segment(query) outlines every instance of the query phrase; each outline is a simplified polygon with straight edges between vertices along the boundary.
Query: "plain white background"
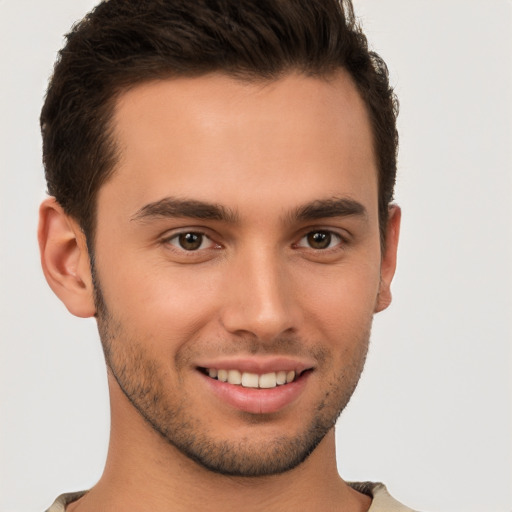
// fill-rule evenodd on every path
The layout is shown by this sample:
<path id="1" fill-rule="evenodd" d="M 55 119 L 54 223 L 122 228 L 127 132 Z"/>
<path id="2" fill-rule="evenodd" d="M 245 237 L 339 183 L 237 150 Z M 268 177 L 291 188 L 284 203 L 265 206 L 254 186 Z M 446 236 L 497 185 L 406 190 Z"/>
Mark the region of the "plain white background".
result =
<path id="1" fill-rule="evenodd" d="M 401 138 L 397 200 L 403 208 L 403 228 L 392 308 L 376 318 L 369 361 L 358 390 L 339 422 L 337 432 L 340 473 L 348 480 L 383 480 L 395 497 L 412 507 L 431 512 L 491 512 L 512 510 L 512 319 L 512 3 L 508 0 L 355 0 L 355 6 L 373 46 L 386 59 L 402 105 L 399 123 Z M 104 365 L 94 322 L 72 318 L 48 289 L 39 267 L 36 240 L 37 207 L 45 192 L 41 161 L 38 117 L 47 80 L 64 32 L 94 4 L 93 0 L 0 0 L 0 512 L 43 511 L 59 493 L 91 487 L 102 473 L 108 434 L 108 403 Z"/>

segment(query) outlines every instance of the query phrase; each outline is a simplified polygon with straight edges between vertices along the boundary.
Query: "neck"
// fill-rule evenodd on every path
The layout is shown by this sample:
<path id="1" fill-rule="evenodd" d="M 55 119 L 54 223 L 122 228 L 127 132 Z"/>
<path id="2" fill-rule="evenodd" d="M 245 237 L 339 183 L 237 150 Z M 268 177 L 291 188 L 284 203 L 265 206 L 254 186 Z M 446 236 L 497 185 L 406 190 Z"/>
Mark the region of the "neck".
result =
<path id="1" fill-rule="evenodd" d="M 297 467 L 282 474 L 260 477 L 235 477 L 218 474 L 204 468 L 184 455 L 163 439 L 136 413 L 120 391 L 111 387 L 111 401 L 112 417 L 110 442 L 105 470 L 100 480 L 82 499 L 68 507 L 68 512 L 84 512 L 100 510 L 104 512 L 150 510 L 154 512 L 177 512 L 195 510 L 233 512 L 241 510 L 248 512 L 265 510 L 266 512 L 294 510 L 325 511 L 335 503 L 342 510 L 362 512 L 368 510 L 371 499 L 354 491 L 339 477 L 336 464 L 334 428 L 329 432 L 309 457 Z"/>

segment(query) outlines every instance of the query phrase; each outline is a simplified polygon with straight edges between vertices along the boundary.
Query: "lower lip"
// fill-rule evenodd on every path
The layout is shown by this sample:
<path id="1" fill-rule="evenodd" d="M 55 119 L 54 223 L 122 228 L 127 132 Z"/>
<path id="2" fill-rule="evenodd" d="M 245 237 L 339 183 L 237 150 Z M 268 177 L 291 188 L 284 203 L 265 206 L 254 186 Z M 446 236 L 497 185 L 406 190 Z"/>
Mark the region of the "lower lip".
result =
<path id="1" fill-rule="evenodd" d="M 201 373 L 200 374 L 213 393 L 223 402 L 234 408 L 244 412 L 255 414 L 269 414 L 278 412 L 298 399 L 304 388 L 311 372 L 306 370 L 301 376 L 291 383 L 267 389 L 255 388 L 246 388 L 239 385 L 235 385 L 213 379 L 206 375 Z"/>

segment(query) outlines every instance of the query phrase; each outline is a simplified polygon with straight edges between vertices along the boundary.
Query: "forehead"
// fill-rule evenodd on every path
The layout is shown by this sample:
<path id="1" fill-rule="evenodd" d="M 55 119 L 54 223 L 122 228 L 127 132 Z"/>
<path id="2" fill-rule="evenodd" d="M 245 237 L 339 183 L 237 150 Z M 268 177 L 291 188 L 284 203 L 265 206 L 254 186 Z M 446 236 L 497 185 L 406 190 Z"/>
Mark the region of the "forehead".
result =
<path id="1" fill-rule="evenodd" d="M 233 208 L 259 204 L 280 203 L 284 208 L 286 201 L 304 203 L 320 197 L 345 195 L 360 200 L 364 195 L 370 203 L 377 202 L 377 176 L 370 123 L 365 105 L 349 76 L 341 71 L 327 78 L 315 78 L 292 74 L 274 81 L 247 82 L 217 74 L 193 78 L 183 78 L 155 81 L 137 86 L 121 95 L 116 105 L 114 119 L 114 136 L 119 148 L 120 159 L 113 177 L 100 189 L 99 206 L 104 195 L 123 194 L 125 208 L 138 209 L 165 196 L 180 196 L 193 199 L 228 203 Z"/>

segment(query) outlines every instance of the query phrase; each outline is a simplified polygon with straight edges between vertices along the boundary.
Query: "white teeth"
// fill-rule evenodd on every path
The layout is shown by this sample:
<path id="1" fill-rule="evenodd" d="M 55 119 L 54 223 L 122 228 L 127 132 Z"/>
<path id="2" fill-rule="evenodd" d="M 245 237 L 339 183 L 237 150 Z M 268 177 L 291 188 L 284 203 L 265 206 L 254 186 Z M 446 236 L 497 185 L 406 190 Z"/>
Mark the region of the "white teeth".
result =
<path id="1" fill-rule="evenodd" d="M 296 371 L 284 371 L 272 372 L 260 375 L 254 373 L 244 372 L 234 369 L 229 370 L 210 368 L 205 370 L 209 376 L 222 382 L 227 382 L 234 385 L 241 385 L 248 388 L 257 388 L 268 389 L 293 382 L 296 375 Z"/>
<path id="2" fill-rule="evenodd" d="M 258 388 L 259 382 L 259 377 L 257 374 L 245 372 L 242 375 L 242 379 L 241 383 L 243 387 Z"/>
<path id="3" fill-rule="evenodd" d="M 276 381 L 277 385 L 282 385 L 286 383 L 286 378 L 287 372 L 285 371 L 278 371 L 276 375 Z"/>
<path id="4" fill-rule="evenodd" d="M 229 370 L 228 373 L 228 377 L 227 382 L 231 384 L 240 385 L 242 382 L 242 376 L 239 370 Z"/>
<path id="5" fill-rule="evenodd" d="M 270 373 L 264 374 L 259 377 L 259 387 L 262 388 L 272 388 L 276 387 L 276 373 L 274 372 L 275 373 Z"/>

